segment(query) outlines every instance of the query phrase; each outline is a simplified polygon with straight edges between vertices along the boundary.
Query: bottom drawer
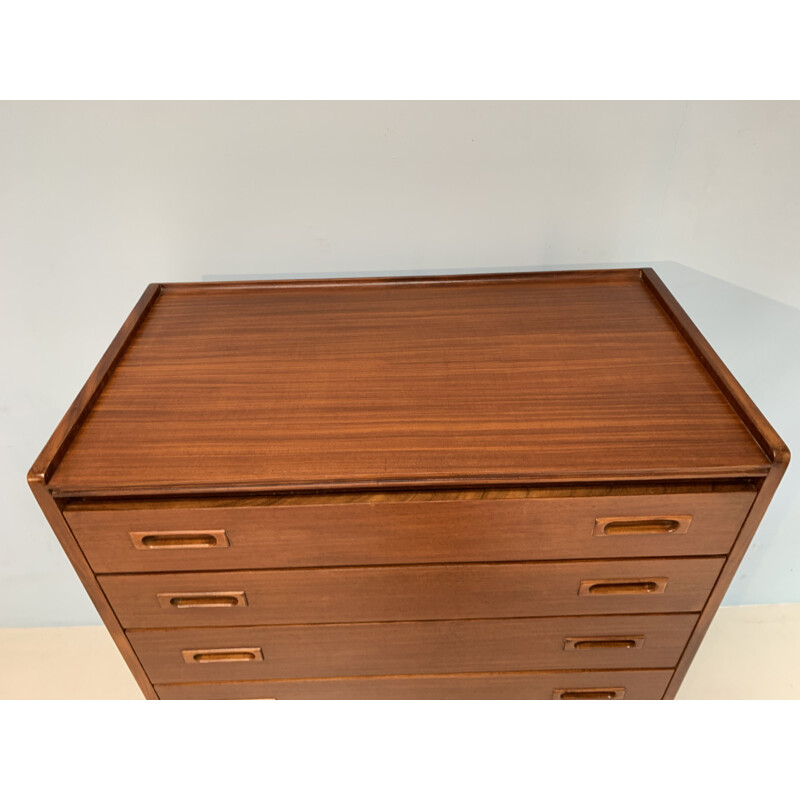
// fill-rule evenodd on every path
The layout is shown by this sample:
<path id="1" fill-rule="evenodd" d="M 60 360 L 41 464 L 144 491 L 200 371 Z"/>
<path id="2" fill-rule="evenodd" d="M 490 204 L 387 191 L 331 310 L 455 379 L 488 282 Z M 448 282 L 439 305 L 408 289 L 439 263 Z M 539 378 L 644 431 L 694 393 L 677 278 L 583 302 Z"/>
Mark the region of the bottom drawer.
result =
<path id="1" fill-rule="evenodd" d="M 373 678 L 342 678 L 307 680 L 258 681 L 156 685 L 155 689 L 161 699 L 277 699 L 281 700 L 302 699 L 320 700 L 324 699 L 363 700 L 400 699 L 410 700 L 453 699 L 535 700 L 546 699 L 629 699 L 636 700 L 661 699 L 673 674 L 671 670 L 638 670 L 630 671 L 494 673 L 478 674 L 394 676 Z"/>
<path id="2" fill-rule="evenodd" d="M 153 684 L 250 680 L 522 671 L 674 668 L 698 618 L 698 614 L 635 615 L 345 624 L 291 625 L 193 629 L 130 630 L 127 635 Z"/>

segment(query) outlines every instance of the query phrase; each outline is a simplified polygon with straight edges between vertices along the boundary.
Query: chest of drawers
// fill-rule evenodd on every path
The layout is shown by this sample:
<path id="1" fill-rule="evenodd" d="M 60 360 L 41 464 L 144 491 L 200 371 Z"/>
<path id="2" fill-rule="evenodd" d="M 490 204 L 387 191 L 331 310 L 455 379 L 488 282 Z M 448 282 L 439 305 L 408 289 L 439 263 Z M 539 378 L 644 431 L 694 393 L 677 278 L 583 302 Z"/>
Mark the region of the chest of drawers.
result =
<path id="1" fill-rule="evenodd" d="M 788 450 L 651 269 L 422 278 L 150 285 L 31 469 L 28 479 L 36 498 L 145 695 L 150 698 L 389 698 L 646 699 L 673 698 L 789 461 Z"/>

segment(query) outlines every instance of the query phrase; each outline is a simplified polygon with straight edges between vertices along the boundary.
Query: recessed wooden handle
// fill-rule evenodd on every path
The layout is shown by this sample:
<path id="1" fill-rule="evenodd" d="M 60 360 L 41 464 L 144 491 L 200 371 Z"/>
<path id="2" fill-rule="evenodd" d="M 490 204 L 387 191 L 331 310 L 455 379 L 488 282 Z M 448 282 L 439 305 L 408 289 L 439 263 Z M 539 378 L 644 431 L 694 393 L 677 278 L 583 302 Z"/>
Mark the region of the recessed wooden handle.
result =
<path id="1" fill-rule="evenodd" d="M 563 650 L 569 650 L 608 649 L 639 649 L 644 645 L 645 635 L 632 635 L 630 636 L 600 637 L 565 637 Z"/>
<path id="2" fill-rule="evenodd" d="M 624 535 L 686 534 L 692 519 L 691 515 L 663 516 L 600 517 L 596 519 L 593 532 L 594 536 Z"/>
<path id="3" fill-rule="evenodd" d="M 146 532 L 129 532 L 134 548 L 147 550 L 160 549 L 182 549 L 228 547 L 229 543 L 225 530 L 216 530 L 212 531 L 168 531 Z"/>
<path id="4" fill-rule="evenodd" d="M 581 580 L 578 595 L 610 595 L 633 594 L 664 594 L 669 578 L 650 578 L 636 579 L 624 578 L 622 579 L 611 579 Z"/>
<path id="5" fill-rule="evenodd" d="M 162 608 L 210 608 L 244 606 L 248 605 L 245 591 L 230 591 L 225 592 L 179 593 L 158 593 L 157 598 Z"/>
<path id="6" fill-rule="evenodd" d="M 553 695 L 553 699 L 568 700 L 605 700 L 622 699 L 625 694 L 625 687 L 618 688 L 586 689 L 555 689 Z"/>
<path id="7" fill-rule="evenodd" d="M 238 648 L 218 649 L 182 650 L 183 659 L 188 663 L 236 662 L 263 661 L 263 654 L 261 648 Z"/>

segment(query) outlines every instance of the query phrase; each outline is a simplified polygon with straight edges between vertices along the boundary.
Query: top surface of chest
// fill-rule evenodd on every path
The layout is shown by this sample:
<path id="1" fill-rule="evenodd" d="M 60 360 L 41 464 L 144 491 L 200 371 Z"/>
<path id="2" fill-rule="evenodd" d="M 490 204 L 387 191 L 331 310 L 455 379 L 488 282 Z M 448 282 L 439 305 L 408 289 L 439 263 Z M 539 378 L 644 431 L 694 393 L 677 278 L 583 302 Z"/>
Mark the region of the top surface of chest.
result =
<path id="1" fill-rule="evenodd" d="M 759 474 L 770 462 L 638 269 L 612 272 L 529 274 L 454 278 L 162 286 L 68 445 L 49 482 L 56 491 L 170 491 L 248 487 L 267 489 L 468 485 L 522 481 Z"/>

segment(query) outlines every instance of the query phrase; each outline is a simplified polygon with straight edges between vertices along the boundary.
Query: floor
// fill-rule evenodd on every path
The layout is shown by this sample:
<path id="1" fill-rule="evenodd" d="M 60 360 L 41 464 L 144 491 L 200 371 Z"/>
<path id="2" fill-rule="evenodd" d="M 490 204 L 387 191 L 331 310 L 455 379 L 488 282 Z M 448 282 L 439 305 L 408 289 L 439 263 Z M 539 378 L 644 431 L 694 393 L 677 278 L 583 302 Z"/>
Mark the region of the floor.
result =
<path id="1" fill-rule="evenodd" d="M 720 609 L 694 661 L 678 695 L 678 699 L 800 699 L 800 604 L 726 607 Z M 111 639 L 103 627 L 0 629 L 0 699 L 142 699 L 141 694 Z"/>

